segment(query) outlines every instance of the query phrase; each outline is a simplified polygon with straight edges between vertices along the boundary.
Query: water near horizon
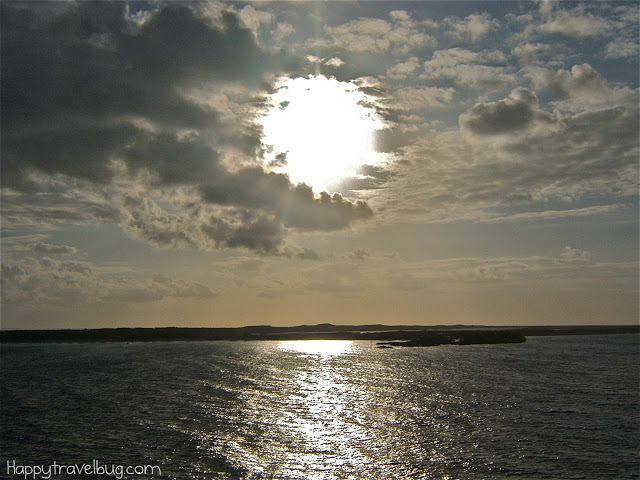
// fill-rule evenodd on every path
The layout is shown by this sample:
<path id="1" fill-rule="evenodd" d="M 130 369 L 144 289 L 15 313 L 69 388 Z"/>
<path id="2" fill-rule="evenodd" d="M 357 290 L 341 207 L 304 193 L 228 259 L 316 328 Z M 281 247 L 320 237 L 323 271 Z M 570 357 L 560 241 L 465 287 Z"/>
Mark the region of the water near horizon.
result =
<path id="1" fill-rule="evenodd" d="M 0 478 L 23 478 L 6 474 L 7 460 L 26 465 L 90 463 L 95 459 L 106 465 L 158 465 L 163 473 L 152 478 L 189 479 L 405 479 L 625 479 L 640 478 L 639 335 L 532 337 L 525 344 L 376 349 L 374 342 L 211 342 L 2 345 Z"/>

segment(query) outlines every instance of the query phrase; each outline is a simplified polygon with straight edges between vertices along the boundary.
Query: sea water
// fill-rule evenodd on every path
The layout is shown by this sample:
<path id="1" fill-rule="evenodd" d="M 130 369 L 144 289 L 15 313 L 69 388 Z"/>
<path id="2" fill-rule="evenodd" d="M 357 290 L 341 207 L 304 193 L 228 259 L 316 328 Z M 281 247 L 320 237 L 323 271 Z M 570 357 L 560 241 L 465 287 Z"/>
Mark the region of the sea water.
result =
<path id="1" fill-rule="evenodd" d="M 140 343 L 29 344 L 1 345 L 1 385 L 0 478 L 24 478 L 6 466 L 92 464 L 130 466 L 149 465 L 159 467 L 152 475 L 118 474 L 119 478 L 219 479 L 393 479 L 398 478 L 441 479 L 628 479 L 640 477 L 639 335 L 530 337 L 525 344 L 453 346 L 377 349 L 374 342 L 280 342 L 276 341 Z M 50 478 L 114 478 L 108 475 L 79 475 L 66 471 Z"/>

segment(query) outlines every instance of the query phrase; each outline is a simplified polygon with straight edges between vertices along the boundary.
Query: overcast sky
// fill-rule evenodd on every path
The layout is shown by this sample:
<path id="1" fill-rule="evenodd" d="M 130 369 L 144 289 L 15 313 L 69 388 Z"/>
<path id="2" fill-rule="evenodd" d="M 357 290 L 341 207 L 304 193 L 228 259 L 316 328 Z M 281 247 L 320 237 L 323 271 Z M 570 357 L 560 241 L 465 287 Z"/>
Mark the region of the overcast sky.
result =
<path id="1" fill-rule="evenodd" d="M 129 326 L 234 326 L 258 324 L 289 325 L 318 323 L 453 324 L 617 324 L 638 322 L 638 2 L 262 2 L 258 3 L 186 2 L 1 2 L 2 328 L 83 328 Z"/>

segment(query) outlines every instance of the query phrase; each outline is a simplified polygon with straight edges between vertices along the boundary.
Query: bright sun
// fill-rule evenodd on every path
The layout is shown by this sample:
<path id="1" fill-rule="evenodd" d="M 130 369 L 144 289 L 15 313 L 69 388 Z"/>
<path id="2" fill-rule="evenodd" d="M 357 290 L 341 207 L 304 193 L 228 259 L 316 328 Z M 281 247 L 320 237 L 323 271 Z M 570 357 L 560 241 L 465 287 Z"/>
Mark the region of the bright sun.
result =
<path id="1" fill-rule="evenodd" d="M 328 190 L 334 182 L 347 177 L 358 176 L 358 166 L 381 163 L 381 155 L 374 150 L 374 133 L 384 126 L 382 120 L 371 105 L 371 99 L 353 84 L 319 75 L 307 78 L 283 78 L 276 92 L 270 97 L 269 108 L 261 120 L 264 132 L 262 142 L 266 152 L 265 165 L 272 171 L 287 174 L 294 184 L 304 182 L 316 191 Z"/>

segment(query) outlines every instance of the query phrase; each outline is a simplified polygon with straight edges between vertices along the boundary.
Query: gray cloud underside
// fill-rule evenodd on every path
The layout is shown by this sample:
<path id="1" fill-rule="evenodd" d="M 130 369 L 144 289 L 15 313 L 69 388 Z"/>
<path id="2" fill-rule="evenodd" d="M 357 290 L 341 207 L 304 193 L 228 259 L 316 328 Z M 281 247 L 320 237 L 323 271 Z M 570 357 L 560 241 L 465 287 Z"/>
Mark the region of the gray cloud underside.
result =
<path id="1" fill-rule="evenodd" d="M 391 185 L 406 192 L 404 201 L 394 204 L 392 198 L 388 203 L 392 212 L 416 214 L 422 213 L 433 220 L 452 219 L 471 216 L 486 218 L 485 210 L 497 206 L 510 206 L 532 202 L 556 200 L 576 202 L 586 195 L 608 196 L 625 202 L 637 196 L 638 162 L 638 90 L 607 88 L 601 90 L 575 91 L 558 105 L 567 111 L 550 113 L 540 108 L 535 93 L 521 87 L 502 100 L 477 104 L 459 117 L 460 130 L 432 135 L 400 150 L 408 161 Z M 581 105 L 581 111 L 575 113 L 576 105 Z M 588 95 L 588 101 L 581 100 Z"/>
<path id="2" fill-rule="evenodd" d="M 476 134 L 489 134 L 506 133 L 526 127 L 534 122 L 553 123 L 558 121 L 553 115 L 538 109 L 538 99 L 534 92 L 524 88 L 518 88 L 512 92 L 508 98 L 497 102 L 476 104 L 472 109 L 461 116 L 460 121 L 461 126 L 470 130 Z"/>
<path id="3" fill-rule="evenodd" d="M 209 298 L 215 295 L 208 286 L 195 282 L 191 282 L 161 274 L 155 274 L 149 278 L 138 278 L 126 272 L 113 272 L 106 268 L 96 266 L 89 262 L 70 260 L 60 260 L 48 256 L 38 257 L 28 256 L 18 261 L 8 261 L 2 265 L 2 301 L 7 304 L 72 306 L 88 302 L 97 303 L 114 301 L 141 302 L 160 300 L 167 297 L 196 298 Z"/>
<path id="4" fill-rule="evenodd" d="M 261 133 L 254 123 L 255 108 L 262 105 L 275 75 L 297 68 L 296 58 L 261 48 L 235 12 L 222 10 L 216 19 L 209 18 L 206 4 L 170 3 L 150 13 L 142 24 L 128 18 L 124 2 L 94 2 L 74 4 L 4 4 L 2 19 L 2 124 L 3 188 L 11 199 L 6 212 L 17 225 L 20 215 L 38 220 L 113 221 L 157 244 L 175 245 L 243 247 L 269 253 L 278 252 L 286 237 L 286 229 L 339 229 L 373 214 L 364 202 L 353 203 L 339 196 L 315 198 L 306 185 L 293 186 L 285 175 L 268 174 L 260 167 Z M 241 96 L 240 102 L 255 106 L 231 121 L 209 100 L 227 88 Z M 181 187 L 196 192 L 186 204 L 173 195 Z M 76 208 L 67 200 L 75 194 L 94 209 Z M 192 220 L 200 237 L 210 237 L 209 245 L 194 239 Z M 161 198 L 173 206 L 167 210 L 152 198 Z M 197 215 L 191 218 L 195 204 L 199 204 Z"/>

